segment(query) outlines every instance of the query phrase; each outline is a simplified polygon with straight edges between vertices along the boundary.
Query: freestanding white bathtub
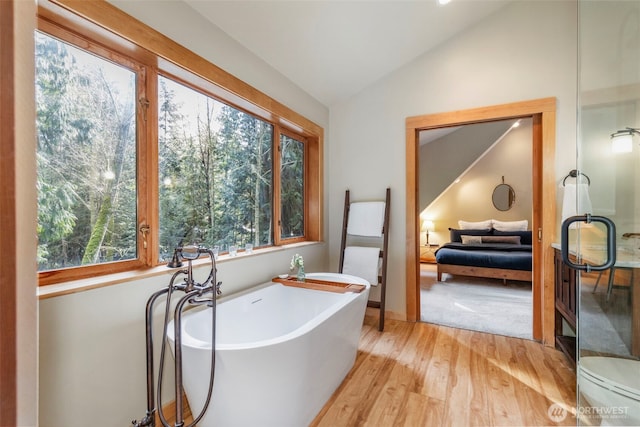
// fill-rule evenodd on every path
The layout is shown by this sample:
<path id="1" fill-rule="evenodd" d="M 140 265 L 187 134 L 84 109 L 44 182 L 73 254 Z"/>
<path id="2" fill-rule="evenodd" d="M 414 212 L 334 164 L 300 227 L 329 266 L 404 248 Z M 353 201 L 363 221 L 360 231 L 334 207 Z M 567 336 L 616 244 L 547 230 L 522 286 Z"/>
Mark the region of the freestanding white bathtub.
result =
<path id="1" fill-rule="evenodd" d="M 249 426 L 300 427 L 307 426 L 319 412 L 354 364 L 369 291 L 368 281 L 357 277 L 333 273 L 308 273 L 307 278 L 364 284 L 368 287 L 360 293 L 337 293 L 285 286 L 279 283 L 268 283 L 236 297 L 221 300 L 217 306 L 215 382 L 210 407 L 198 427 L 245 427 Z M 211 343 L 211 309 L 185 314 L 182 319 L 183 384 L 193 414 L 198 414 L 205 402 L 210 377 Z M 173 349 L 173 323 L 168 328 L 168 338 Z"/>

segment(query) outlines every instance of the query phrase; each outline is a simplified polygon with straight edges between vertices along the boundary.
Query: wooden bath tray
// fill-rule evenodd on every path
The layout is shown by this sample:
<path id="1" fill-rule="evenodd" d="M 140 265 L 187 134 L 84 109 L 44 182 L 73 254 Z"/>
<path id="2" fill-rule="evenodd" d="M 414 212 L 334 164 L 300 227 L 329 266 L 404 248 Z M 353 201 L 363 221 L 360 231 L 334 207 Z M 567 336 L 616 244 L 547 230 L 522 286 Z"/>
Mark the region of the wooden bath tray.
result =
<path id="1" fill-rule="evenodd" d="M 296 277 L 290 276 L 285 278 L 276 277 L 272 279 L 273 282 L 277 282 L 287 286 L 298 287 L 332 292 L 343 293 L 350 292 L 359 293 L 366 289 L 365 285 L 349 283 L 328 281 L 316 279 L 306 278 L 304 282 L 297 281 Z"/>

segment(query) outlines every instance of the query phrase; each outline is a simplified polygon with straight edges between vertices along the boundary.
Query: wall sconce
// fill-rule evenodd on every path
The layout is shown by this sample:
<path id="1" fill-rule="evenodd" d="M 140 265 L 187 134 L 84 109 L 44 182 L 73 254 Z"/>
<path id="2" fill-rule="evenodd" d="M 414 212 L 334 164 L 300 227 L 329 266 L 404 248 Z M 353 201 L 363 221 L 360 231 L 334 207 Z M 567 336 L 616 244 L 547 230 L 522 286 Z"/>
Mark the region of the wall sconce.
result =
<path id="1" fill-rule="evenodd" d="M 611 135 L 612 153 L 625 153 L 632 152 L 632 146 L 633 134 L 636 133 L 640 134 L 640 129 L 626 127 L 625 129 L 617 131 Z"/>
<path id="2" fill-rule="evenodd" d="M 429 232 L 431 232 L 435 231 L 435 226 L 433 221 L 431 220 L 425 220 L 422 222 L 422 226 L 421 230 L 426 233 L 426 246 L 429 246 Z"/>

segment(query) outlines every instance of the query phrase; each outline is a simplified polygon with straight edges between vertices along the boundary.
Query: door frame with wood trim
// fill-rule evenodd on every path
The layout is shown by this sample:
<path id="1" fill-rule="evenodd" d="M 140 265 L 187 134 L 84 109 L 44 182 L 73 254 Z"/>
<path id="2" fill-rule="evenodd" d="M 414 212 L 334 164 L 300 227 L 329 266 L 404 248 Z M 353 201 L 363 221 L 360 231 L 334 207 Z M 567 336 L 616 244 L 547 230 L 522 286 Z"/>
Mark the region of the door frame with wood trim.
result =
<path id="1" fill-rule="evenodd" d="M 16 118 L 15 105 L 16 101 L 14 64 L 15 58 L 15 1 L 0 1 L 0 22 L 2 26 L 2 33 L 0 37 L 0 69 L 2 73 L 2 80 L 0 84 L 0 119 L 3 124 L 0 128 L 0 139 L 3 152 L 0 158 L 0 174 L 3 190 L 0 194 L 0 239 L 6 247 L 14 249 L 16 245 L 16 196 L 15 191 L 16 139 L 15 124 Z M 0 321 L 3 325 L 0 329 L 0 394 L 0 424 L 5 425 L 15 425 L 18 418 L 18 386 L 17 367 L 18 363 L 17 312 L 16 302 L 18 298 L 17 286 L 19 281 L 16 263 L 10 262 L 0 270 L 0 290 L 2 297 L 0 308 Z"/>
<path id="2" fill-rule="evenodd" d="M 533 206 L 532 218 L 533 242 L 533 270 L 532 274 L 533 304 L 533 337 L 547 345 L 554 345 L 554 310 L 553 251 L 551 244 L 555 241 L 556 209 L 555 164 L 556 106 L 555 97 L 539 99 L 450 112 L 408 117 L 406 121 L 406 176 L 407 198 L 406 223 L 406 312 L 408 321 L 419 321 L 420 310 L 419 273 L 419 239 L 418 185 L 419 167 L 418 156 L 420 131 L 432 129 L 516 118 L 531 117 L 533 125 L 532 162 Z"/>

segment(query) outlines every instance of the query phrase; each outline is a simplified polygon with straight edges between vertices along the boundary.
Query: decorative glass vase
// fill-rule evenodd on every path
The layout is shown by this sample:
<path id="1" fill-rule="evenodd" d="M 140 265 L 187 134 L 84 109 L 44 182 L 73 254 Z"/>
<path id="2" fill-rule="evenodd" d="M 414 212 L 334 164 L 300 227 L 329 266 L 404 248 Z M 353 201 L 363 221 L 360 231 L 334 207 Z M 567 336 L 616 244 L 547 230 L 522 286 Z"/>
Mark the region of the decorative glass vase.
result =
<path id="1" fill-rule="evenodd" d="M 305 274 L 304 267 L 299 265 L 296 278 L 298 282 L 304 282 L 305 280 Z"/>

